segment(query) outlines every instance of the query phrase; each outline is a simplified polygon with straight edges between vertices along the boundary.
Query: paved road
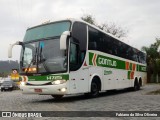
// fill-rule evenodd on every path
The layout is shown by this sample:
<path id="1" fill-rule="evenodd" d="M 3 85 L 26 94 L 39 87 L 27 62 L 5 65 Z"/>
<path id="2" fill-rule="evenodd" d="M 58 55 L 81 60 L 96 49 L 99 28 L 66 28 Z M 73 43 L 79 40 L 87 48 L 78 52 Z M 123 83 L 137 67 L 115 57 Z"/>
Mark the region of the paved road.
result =
<path id="1" fill-rule="evenodd" d="M 51 96 L 45 95 L 27 95 L 21 94 L 21 90 L 17 90 L 10 92 L 0 92 L 0 110 L 3 111 L 15 111 L 13 110 L 20 111 L 145 111 L 143 110 L 150 111 L 160 111 L 160 95 L 146 95 L 147 92 L 155 90 L 160 88 L 160 83 L 159 85 L 151 84 L 152 85 L 147 85 L 140 90 L 135 92 L 131 91 L 121 90 L 113 92 L 109 92 L 101 93 L 99 97 L 90 99 L 86 98 L 82 95 L 74 96 L 66 96 L 61 100 L 57 101 L 52 98 Z M 158 120 L 158 118 L 111 118 L 105 118 L 100 117 L 95 119 L 104 120 L 107 119 L 112 120 L 116 120 L 120 119 L 125 120 L 131 119 L 134 120 L 141 119 L 146 120 L 146 119 L 150 120 L 154 120 L 156 119 Z M 52 120 L 53 118 L 41 118 L 48 120 Z M 68 119 L 72 119 L 74 120 L 76 118 L 67 118 Z M 84 118 L 85 119 L 93 119 L 95 118 Z M 81 120 L 82 118 L 77 118 L 77 119 Z M 60 118 L 61 119 L 67 119 L 65 118 Z M 53 119 L 59 119 L 59 118 L 55 118 Z"/>

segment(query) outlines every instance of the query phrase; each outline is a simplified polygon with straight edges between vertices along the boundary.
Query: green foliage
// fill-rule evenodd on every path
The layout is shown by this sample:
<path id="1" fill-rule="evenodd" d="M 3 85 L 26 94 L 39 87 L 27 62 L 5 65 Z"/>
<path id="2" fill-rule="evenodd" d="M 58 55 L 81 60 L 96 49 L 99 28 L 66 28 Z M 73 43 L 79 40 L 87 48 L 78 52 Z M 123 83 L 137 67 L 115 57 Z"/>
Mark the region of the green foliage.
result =
<path id="1" fill-rule="evenodd" d="M 88 14 L 87 14 L 83 16 L 82 15 L 81 19 L 91 24 L 95 25 L 95 19 L 92 15 Z"/>
<path id="2" fill-rule="evenodd" d="M 6 72 L 5 72 L 1 72 L 0 75 L 0 77 L 6 77 L 10 74 Z"/>
<path id="3" fill-rule="evenodd" d="M 148 58 L 146 58 L 147 64 L 147 72 L 155 75 L 156 77 L 157 75 L 157 80 L 159 75 L 160 77 L 160 50 L 159 52 L 160 44 L 160 38 L 156 38 L 156 42 L 152 44 L 148 47 L 144 46 L 142 47 L 142 51 L 145 51 L 147 55 L 146 57 Z"/>
<path id="4" fill-rule="evenodd" d="M 108 23 L 97 24 L 96 20 L 95 19 L 92 15 L 88 14 L 86 14 L 82 16 L 81 19 L 84 20 L 84 21 L 96 26 L 100 29 L 115 36 L 119 38 L 126 37 L 128 32 L 128 30 L 126 29 L 124 29 L 121 27 L 112 22 L 113 23 L 108 24 Z"/>
<path id="5" fill-rule="evenodd" d="M 19 68 L 19 64 L 18 61 L 14 61 L 10 60 L 12 61 L 0 61 L 0 77 L 7 77 L 12 71 L 12 69 L 18 69 Z"/>

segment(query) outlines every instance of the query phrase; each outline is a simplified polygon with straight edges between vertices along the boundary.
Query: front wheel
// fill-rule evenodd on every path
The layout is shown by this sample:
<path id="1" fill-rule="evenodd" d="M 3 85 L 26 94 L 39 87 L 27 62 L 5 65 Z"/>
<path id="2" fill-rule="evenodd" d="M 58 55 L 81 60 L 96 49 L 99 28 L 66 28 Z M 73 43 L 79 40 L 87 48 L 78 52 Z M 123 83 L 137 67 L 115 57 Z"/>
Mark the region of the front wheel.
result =
<path id="1" fill-rule="evenodd" d="M 91 84 L 91 89 L 90 96 L 93 97 L 97 97 L 99 94 L 99 87 L 97 83 L 98 82 L 93 81 Z"/>
<path id="2" fill-rule="evenodd" d="M 62 98 L 64 96 L 62 95 L 52 95 L 50 96 L 54 97 L 54 99 L 58 100 Z"/>

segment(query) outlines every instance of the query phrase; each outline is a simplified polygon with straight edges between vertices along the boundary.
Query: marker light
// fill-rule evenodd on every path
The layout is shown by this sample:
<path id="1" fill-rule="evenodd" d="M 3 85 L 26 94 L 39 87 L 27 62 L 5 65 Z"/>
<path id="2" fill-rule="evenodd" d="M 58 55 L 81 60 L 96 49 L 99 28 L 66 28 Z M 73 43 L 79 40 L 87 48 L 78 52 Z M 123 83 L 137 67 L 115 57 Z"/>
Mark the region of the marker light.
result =
<path id="1" fill-rule="evenodd" d="M 20 84 L 21 86 L 25 86 L 25 82 L 22 81 Z"/>
<path id="2" fill-rule="evenodd" d="M 53 85 L 57 85 L 62 84 L 66 82 L 66 80 L 56 80 L 52 82 Z"/>
<path id="3" fill-rule="evenodd" d="M 61 92 L 65 92 L 66 90 L 66 88 L 64 88 L 60 89 Z"/>
<path id="4" fill-rule="evenodd" d="M 36 72 L 37 69 L 35 68 L 25 68 L 24 71 L 27 72 L 25 71 L 32 72 Z"/>

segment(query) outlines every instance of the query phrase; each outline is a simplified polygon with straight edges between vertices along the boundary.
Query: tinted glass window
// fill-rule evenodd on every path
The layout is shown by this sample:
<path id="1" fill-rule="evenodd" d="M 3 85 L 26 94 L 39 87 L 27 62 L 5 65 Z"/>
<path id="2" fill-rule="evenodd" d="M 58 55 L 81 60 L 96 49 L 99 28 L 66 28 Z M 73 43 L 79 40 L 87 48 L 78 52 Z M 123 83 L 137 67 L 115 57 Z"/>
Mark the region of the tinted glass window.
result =
<path id="1" fill-rule="evenodd" d="M 137 49 L 133 48 L 130 46 L 104 33 L 95 29 L 91 27 L 89 27 L 89 44 L 88 49 L 91 50 L 96 50 L 110 54 L 120 57 L 131 60 L 138 62 L 145 63 L 145 57 L 144 53 L 138 51 Z"/>
<path id="2" fill-rule="evenodd" d="M 89 48 L 87 49 L 96 50 L 97 50 L 97 42 L 99 39 L 98 35 L 98 31 L 97 30 L 90 27 L 89 28 L 89 47 L 88 45 Z"/>
<path id="3" fill-rule="evenodd" d="M 72 69 L 72 70 L 76 70 L 80 68 L 81 67 L 85 57 L 86 52 L 87 38 L 87 28 L 85 24 L 79 22 L 75 22 L 73 25 L 72 32 L 72 36 L 71 41 L 77 44 L 78 46 L 78 50 L 77 52 L 78 56 L 77 54 L 78 58 L 78 64 L 73 68 L 77 68 L 76 69 Z"/>
<path id="4" fill-rule="evenodd" d="M 108 53 L 114 55 L 118 55 L 118 49 L 117 40 L 116 40 L 108 35 L 105 34 L 93 28 L 89 27 L 89 49 L 92 50 L 98 50 L 102 52 Z"/>
<path id="5" fill-rule="evenodd" d="M 145 65 L 146 61 L 146 56 L 143 52 L 139 52 L 138 56 L 139 58 L 139 62 L 144 63 Z"/>
<path id="6" fill-rule="evenodd" d="M 48 24 L 40 26 L 33 28 L 27 30 L 24 38 L 24 42 L 34 40 L 46 38 L 52 37 L 59 36 L 65 31 L 69 31 L 70 27 L 70 22 L 68 21 L 62 21 L 64 22 L 60 22 Z"/>
<path id="7" fill-rule="evenodd" d="M 73 64 L 78 64 L 78 58 L 77 45 L 72 43 L 70 45 L 70 63 Z"/>
<path id="8" fill-rule="evenodd" d="M 76 38 L 75 42 L 77 40 L 79 43 L 81 52 L 82 51 L 86 51 L 87 37 L 87 32 L 86 25 L 82 23 L 76 22 L 75 22 L 72 29 L 72 35 L 75 40 Z"/>

